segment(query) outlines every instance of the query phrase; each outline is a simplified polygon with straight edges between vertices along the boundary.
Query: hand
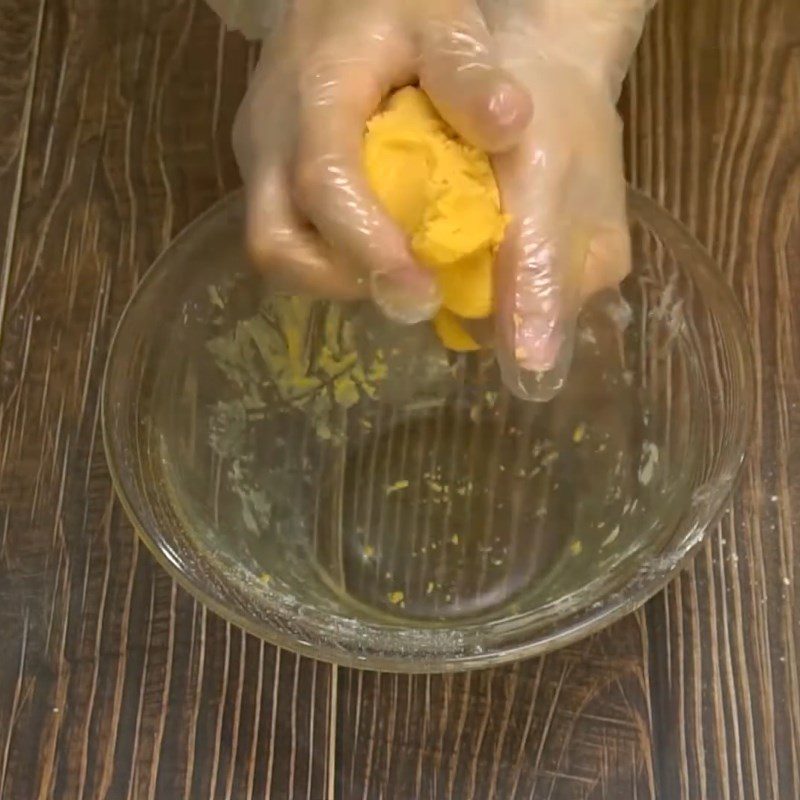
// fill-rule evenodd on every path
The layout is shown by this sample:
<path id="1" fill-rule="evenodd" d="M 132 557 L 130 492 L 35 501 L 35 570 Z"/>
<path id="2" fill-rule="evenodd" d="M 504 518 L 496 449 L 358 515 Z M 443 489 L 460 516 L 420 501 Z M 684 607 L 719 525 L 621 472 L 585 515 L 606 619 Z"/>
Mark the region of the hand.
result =
<path id="1" fill-rule="evenodd" d="M 483 17 L 474 0 L 295 0 L 277 48 L 263 54 L 234 127 L 234 146 L 245 183 L 248 207 L 247 240 L 252 256 L 268 276 L 282 288 L 346 300 L 371 294 L 388 316 L 408 324 L 433 317 L 441 302 L 434 275 L 415 262 L 405 235 L 391 221 L 370 190 L 362 170 L 362 140 L 365 124 L 392 89 L 419 81 L 448 122 L 468 140 L 490 152 L 501 152 L 516 144 L 532 117 L 531 100 L 521 84 L 502 68 Z"/>
<path id="2" fill-rule="evenodd" d="M 505 210 L 513 219 L 497 260 L 496 349 L 506 385 L 524 399 L 548 400 L 562 387 L 572 358 L 577 315 L 583 302 L 598 290 L 618 285 L 630 271 L 630 245 L 627 218 L 621 122 L 614 107 L 627 66 L 641 31 L 648 0 L 575 0 L 569 4 L 559 0 L 494 0 L 502 10 L 495 15 L 495 36 L 506 66 L 530 90 L 536 113 L 519 146 L 493 158 Z"/>

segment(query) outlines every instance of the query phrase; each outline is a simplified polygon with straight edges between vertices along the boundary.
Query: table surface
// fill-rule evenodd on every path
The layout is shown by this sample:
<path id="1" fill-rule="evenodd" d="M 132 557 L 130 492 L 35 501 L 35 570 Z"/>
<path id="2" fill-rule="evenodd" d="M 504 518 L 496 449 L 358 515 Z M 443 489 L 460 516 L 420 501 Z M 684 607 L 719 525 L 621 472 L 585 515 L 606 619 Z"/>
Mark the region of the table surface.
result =
<path id="1" fill-rule="evenodd" d="M 225 32 L 203 3 L 195 0 L 0 0 L 0 394 L 0 798 L 277 798 L 516 800 L 799 798 L 800 790 L 800 517 L 800 329 L 795 309 L 800 293 L 800 4 L 795 0 L 663 0 L 646 33 L 623 102 L 631 180 L 680 217 L 709 248 L 746 309 L 759 370 L 757 434 L 736 500 L 691 567 L 645 607 L 601 634 L 544 658 L 488 672 L 448 677 L 399 677 L 332 668 L 265 645 L 208 612 L 174 584 L 137 541 L 113 492 L 101 445 L 98 397 L 106 352 L 119 314 L 148 265 L 179 229 L 239 183 L 229 144 L 230 125 L 256 54 L 254 47 Z"/>

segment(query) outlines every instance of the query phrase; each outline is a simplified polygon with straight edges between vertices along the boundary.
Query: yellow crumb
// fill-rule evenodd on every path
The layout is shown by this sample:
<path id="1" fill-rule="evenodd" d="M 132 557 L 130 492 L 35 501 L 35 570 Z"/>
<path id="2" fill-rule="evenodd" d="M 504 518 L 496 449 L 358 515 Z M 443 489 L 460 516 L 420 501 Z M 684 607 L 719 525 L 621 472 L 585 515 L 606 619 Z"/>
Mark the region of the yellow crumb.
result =
<path id="1" fill-rule="evenodd" d="M 394 591 L 389 594 L 388 598 L 391 603 L 395 605 L 399 605 L 403 603 L 405 597 L 404 592 L 400 591 Z"/>

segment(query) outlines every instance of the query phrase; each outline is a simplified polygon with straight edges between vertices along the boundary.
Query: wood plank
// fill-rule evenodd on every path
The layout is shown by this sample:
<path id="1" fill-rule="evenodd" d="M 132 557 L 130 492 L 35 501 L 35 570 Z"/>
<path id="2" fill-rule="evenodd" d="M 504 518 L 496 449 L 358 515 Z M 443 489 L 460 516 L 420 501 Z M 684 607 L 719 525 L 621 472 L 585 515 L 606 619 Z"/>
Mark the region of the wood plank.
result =
<path id="1" fill-rule="evenodd" d="M 800 462 L 800 384 L 798 380 L 798 320 L 793 308 L 800 286 L 796 265 L 800 242 L 800 8 L 796 3 L 665 2 L 645 38 L 631 84 L 628 132 L 636 181 L 687 223 L 709 249 L 745 306 L 753 337 L 759 376 L 756 438 L 736 502 L 689 571 L 646 609 L 651 646 L 649 665 L 659 790 L 669 798 L 784 798 L 800 796 L 800 714 L 797 649 L 800 638 L 797 536 Z"/>
<path id="2" fill-rule="evenodd" d="M 107 4 L 86 0 L 33 3 L 0 2 L 2 53 L 0 214 L 9 221 L 5 236 L 2 284 L 8 286 L 0 365 L 0 615 L 5 645 L 0 652 L 0 798 L 61 797 L 323 797 L 327 780 L 326 749 L 331 669 L 264 646 L 210 614 L 177 588 L 137 542 L 112 492 L 99 435 L 98 398 L 107 346 L 120 310 L 151 260 L 181 227 L 239 182 L 227 139 L 254 53 L 238 36 L 225 36 L 206 6 L 192 2 Z"/>
<path id="3" fill-rule="evenodd" d="M 623 103 L 631 180 L 682 219 L 711 251 L 747 309 L 762 377 L 757 440 L 733 511 L 725 517 L 692 568 L 634 619 L 622 622 L 600 637 L 628 647 L 610 656 L 605 672 L 629 664 L 618 678 L 591 692 L 572 665 L 590 662 L 593 675 L 605 670 L 591 655 L 598 646 L 594 639 L 541 661 L 469 679 L 412 679 L 409 686 L 367 676 L 345 682 L 343 738 L 352 744 L 339 773 L 344 797 L 661 798 L 783 798 L 800 796 L 797 767 L 800 708 L 798 693 L 798 555 L 793 545 L 800 489 L 790 476 L 800 474 L 800 405 L 797 340 L 800 329 L 791 301 L 800 289 L 800 277 L 791 267 L 800 252 L 800 64 L 800 8 L 790 3 L 664 1 L 650 22 Z M 542 673 L 559 687 L 558 713 L 547 727 L 547 702 L 534 709 L 541 689 L 530 678 Z M 534 722 L 523 739 L 520 782 L 502 783 L 515 758 L 509 749 L 532 706 Z M 413 723 L 409 742 L 398 720 L 410 703 Z M 601 718 L 602 747 L 591 751 L 595 717 Z M 582 712 L 582 691 L 595 712 Z"/>
<path id="4" fill-rule="evenodd" d="M 451 677 L 402 677 L 348 672 L 343 679 L 340 762 L 338 766 L 339 798 L 516 798 L 655 797 L 646 675 L 644 668 L 647 641 L 642 613 L 585 642 L 547 657 L 501 669 Z"/>

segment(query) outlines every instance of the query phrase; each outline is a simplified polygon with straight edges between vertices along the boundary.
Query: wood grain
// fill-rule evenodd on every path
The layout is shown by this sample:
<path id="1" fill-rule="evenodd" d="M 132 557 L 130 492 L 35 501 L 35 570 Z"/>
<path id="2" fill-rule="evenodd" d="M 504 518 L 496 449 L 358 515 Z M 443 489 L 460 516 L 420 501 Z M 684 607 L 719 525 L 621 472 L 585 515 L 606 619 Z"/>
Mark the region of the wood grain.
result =
<path id="1" fill-rule="evenodd" d="M 43 3 L 2 5 L 4 71 L 3 104 L 18 120 L 3 136 L 3 198 L 12 197 L 4 251 L 5 321 L 2 330 L 2 569 L 0 605 L 5 643 L 0 659 L 0 797 L 165 797 L 325 796 L 331 671 L 248 638 L 195 604 L 143 553 L 114 498 L 98 434 L 98 394 L 105 355 L 116 317 L 150 261 L 178 230 L 218 196 L 237 184 L 227 139 L 231 118 L 245 84 L 252 55 L 243 41 L 225 37 L 205 7 L 192 4 Z"/>
<path id="2" fill-rule="evenodd" d="M 800 548 L 795 545 L 800 517 L 800 331 L 794 305 L 800 290 L 800 8 L 794 0 L 663 0 L 646 33 L 623 102 L 631 179 L 680 217 L 711 251 L 746 308 L 759 370 L 756 440 L 735 502 L 691 568 L 645 608 L 596 637 L 543 659 L 469 676 L 408 678 L 335 669 L 277 651 L 224 623 L 177 588 L 138 544 L 112 492 L 99 438 L 98 397 L 103 365 L 115 321 L 148 264 L 180 228 L 239 182 L 228 142 L 231 122 L 255 57 L 253 47 L 227 33 L 200 1 L 0 0 L 0 220 L 4 221 L 0 259 L 0 749 L 0 799 L 32 798 L 393 798 L 754 800 L 800 798 Z"/>

